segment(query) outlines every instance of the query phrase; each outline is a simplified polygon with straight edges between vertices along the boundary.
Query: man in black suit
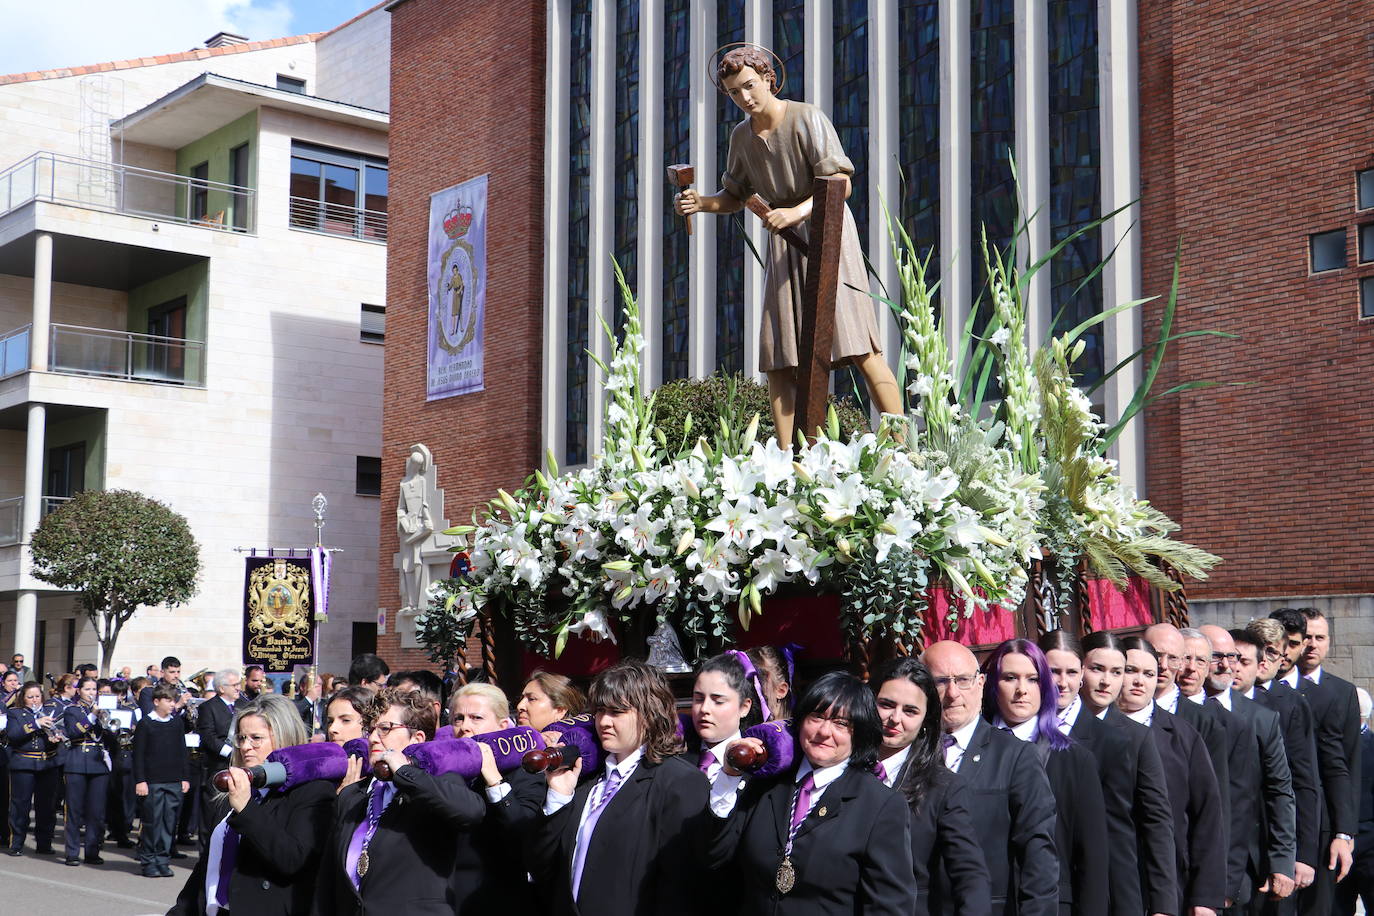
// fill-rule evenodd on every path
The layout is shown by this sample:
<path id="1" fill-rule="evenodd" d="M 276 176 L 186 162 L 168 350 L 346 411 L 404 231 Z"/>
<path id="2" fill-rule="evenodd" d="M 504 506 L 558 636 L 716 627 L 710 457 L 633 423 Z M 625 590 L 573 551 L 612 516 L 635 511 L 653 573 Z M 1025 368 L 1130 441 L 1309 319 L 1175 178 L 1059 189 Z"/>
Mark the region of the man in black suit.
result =
<path id="1" fill-rule="evenodd" d="M 1301 896 L 1300 909 L 1303 914 L 1326 916 L 1332 911 L 1335 883 L 1343 880 L 1350 870 L 1359 812 L 1356 787 L 1360 772 L 1359 757 L 1360 720 L 1355 689 L 1351 683 L 1322 669 L 1330 647 L 1329 620 L 1313 607 L 1281 609 L 1269 615 L 1283 624 L 1290 636 L 1300 631 L 1304 640 L 1290 666 L 1281 671 L 1280 678 L 1307 700 L 1312 712 L 1324 804 L 1319 845 L 1319 864 L 1312 887 Z"/>
<path id="2" fill-rule="evenodd" d="M 996 916 L 1047 916 L 1058 913 L 1059 863 L 1054 840 L 1056 825 L 1054 796 L 1034 746 L 989 725 L 981 716 L 983 679 L 976 658 L 963 644 L 942 640 L 927 648 L 922 657 L 939 688 L 946 765 L 961 776 L 968 787 L 974 825 L 986 857 L 992 884 L 992 913 Z"/>
<path id="3" fill-rule="evenodd" d="M 1361 723 L 1360 776 L 1358 797 L 1360 808 L 1359 832 L 1356 838 L 1354 859 L 1351 874 L 1336 887 L 1336 905 L 1333 911 L 1338 916 L 1355 916 L 1357 898 L 1363 905 L 1366 913 L 1374 913 L 1374 733 L 1368 726 L 1371 710 L 1371 699 L 1368 692 L 1361 689 L 1357 691 L 1360 704 Z"/>
<path id="4" fill-rule="evenodd" d="M 1211 646 L 1212 664 L 1205 685 L 1205 695 L 1228 707 L 1234 718 L 1246 724 L 1254 747 L 1235 746 L 1230 762 L 1232 782 L 1232 819 L 1231 828 L 1233 863 L 1239 867 L 1244 879 L 1234 903 L 1244 905 L 1263 894 L 1275 900 L 1292 895 L 1296 848 L 1294 793 L 1278 714 L 1243 696 L 1234 686 L 1237 654 L 1234 638 L 1222 627 L 1207 625 L 1199 628 Z"/>
<path id="5" fill-rule="evenodd" d="M 255 664 L 245 667 L 242 685 L 242 696 L 247 701 L 256 700 L 262 693 L 266 685 L 266 677 L 264 668 L 260 665 Z"/>
<path id="6" fill-rule="evenodd" d="M 201 855 L 206 853 L 211 832 L 229 812 L 228 797 L 214 787 L 212 777 L 230 766 L 234 748 L 230 739 L 231 726 L 236 711 L 246 705 L 240 690 L 242 679 L 237 669 L 222 669 L 214 675 L 215 697 L 200 704 L 197 710 L 195 731 L 199 738 L 202 759 L 205 763 L 205 776 L 201 789 L 201 818 L 198 830 Z"/>

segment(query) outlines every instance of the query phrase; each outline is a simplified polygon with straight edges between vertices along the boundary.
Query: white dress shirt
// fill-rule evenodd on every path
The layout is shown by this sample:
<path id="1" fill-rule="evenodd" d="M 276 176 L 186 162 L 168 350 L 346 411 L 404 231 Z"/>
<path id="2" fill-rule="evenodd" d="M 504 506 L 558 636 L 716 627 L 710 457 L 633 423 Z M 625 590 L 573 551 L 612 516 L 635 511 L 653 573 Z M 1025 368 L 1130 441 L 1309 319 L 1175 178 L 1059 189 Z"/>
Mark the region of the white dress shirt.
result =
<path id="1" fill-rule="evenodd" d="M 1131 720 L 1148 727 L 1151 725 L 1155 708 L 1155 703 L 1149 703 L 1140 710 L 1132 713 L 1125 713 Z"/>
<path id="2" fill-rule="evenodd" d="M 1203 692 L 1188 696 L 1187 699 L 1196 704 L 1201 706 L 1205 706 L 1206 701 L 1210 699 L 1214 699 L 1219 703 L 1230 713 L 1232 710 L 1232 699 L 1229 689 L 1218 694 L 1213 695 L 1209 695 Z"/>
<path id="3" fill-rule="evenodd" d="M 1317 666 L 1312 672 L 1306 675 L 1303 675 L 1303 677 L 1310 680 L 1316 685 L 1320 685 L 1323 673 L 1323 670 L 1321 666 Z M 1297 671 L 1296 665 L 1293 671 Z"/>
<path id="4" fill-rule="evenodd" d="M 886 775 L 883 781 L 889 788 L 895 788 L 896 781 L 906 761 L 909 756 L 911 745 L 907 745 L 886 759 L 879 761 L 883 767 Z"/>
<path id="5" fill-rule="evenodd" d="M 1279 680 L 1296 690 L 1299 688 L 1299 673 L 1296 664 L 1288 673 Z"/>
<path id="6" fill-rule="evenodd" d="M 1083 708 L 1081 697 L 1075 696 L 1068 707 L 1061 713 L 1057 713 L 1057 726 L 1063 735 L 1069 735 L 1071 730 Z"/>
<path id="7" fill-rule="evenodd" d="M 725 750 L 731 742 L 739 740 L 741 736 L 737 730 L 734 734 L 712 746 L 703 748 L 703 753 L 709 751 L 714 759 L 705 772 L 710 787 L 709 804 L 713 812 L 723 817 L 727 816 L 733 809 L 736 797 L 745 782 L 745 776 L 732 776 L 724 771 Z"/>
<path id="8" fill-rule="evenodd" d="M 1013 727 L 1007 723 L 997 714 L 992 723 L 996 728 L 1007 731 L 1020 740 L 1028 742 L 1034 742 L 1038 736 L 1038 725 L 1035 716 Z"/>
<path id="9" fill-rule="evenodd" d="M 599 800 L 612 770 L 618 770 L 620 777 L 620 788 L 635 771 L 642 757 L 643 747 L 637 749 L 622 761 L 617 760 L 616 755 L 608 755 L 605 762 L 603 776 L 592 788 L 579 819 L 579 832 L 590 811 L 594 808 Z M 574 796 L 561 794 L 550 787 L 547 792 L 544 812 L 546 816 L 554 814 L 572 801 Z"/>
<path id="10" fill-rule="evenodd" d="M 1177 685 L 1173 685 L 1163 694 L 1156 698 L 1155 703 L 1161 708 L 1171 713 L 1176 713 L 1179 700 L 1181 694 Z"/>
<path id="11" fill-rule="evenodd" d="M 946 768 L 958 773 L 963 758 L 978 724 L 979 718 L 975 715 L 966 725 L 949 733 L 955 740 L 954 744 L 944 750 Z"/>

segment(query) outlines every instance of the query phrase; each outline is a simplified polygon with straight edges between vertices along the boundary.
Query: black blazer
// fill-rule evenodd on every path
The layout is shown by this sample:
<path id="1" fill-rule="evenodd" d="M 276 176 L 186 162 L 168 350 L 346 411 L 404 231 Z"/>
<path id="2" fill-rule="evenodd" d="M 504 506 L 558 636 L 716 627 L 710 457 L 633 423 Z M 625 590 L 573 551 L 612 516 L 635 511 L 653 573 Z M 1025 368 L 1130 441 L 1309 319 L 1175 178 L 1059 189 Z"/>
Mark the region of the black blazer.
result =
<path id="1" fill-rule="evenodd" d="M 1202 739 L 1207 751 L 1218 787 L 1223 790 L 1221 796 L 1223 823 L 1228 833 L 1227 840 L 1229 844 L 1229 831 L 1231 820 L 1231 804 L 1229 766 L 1230 752 L 1233 742 L 1230 733 L 1230 717 L 1224 708 L 1215 703 L 1202 705 L 1191 702 L 1179 692 L 1175 715 L 1190 724 Z"/>
<path id="2" fill-rule="evenodd" d="M 236 711 L 247 704 L 240 696 L 232 711 L 221 697 L 217 696 L 200 704 L 197 710 L 195 731 L 200 738 L 200 748 L 205 764 L 207 774 L 214 774 L 230 766 L 232 754 L 224 755 L 222 751 L 227 742 L 232 721 Z"/>
<path id="3" fill-rule="evenodd" d="M 1238 750 L 1254 768 L 1254 776 L 1241 782 L 1246 766 L 1236 755 L 1231 760 L 1233 795 L 1232 844 L 1233 854 L 1240 845 L 1243 852 L 1242 868 L 1245 875 L 1242 896 L 1233 898 L 1239 903 L 1247 902 L 1253 891 L 1273 873 L 1293 875 L 1296 842 L 1294 799 L 1291 775 L 1283 745 L 1279 715 L 1232 689 L 1230 693 L 1232 716 L 1246 724 L 1253 743 L 1251 751 Z M 1241 797 L 1248 798 L 1252 813 L 1241 817 Z"/>
<path id="4" fill-rule="evenodd" d="M 702 865 L 694 852 L 707 826 L 709 788 L 700 770 L 679 756 L 669 756 L 657 765 L 643 759 L 603 810 L 585 857 L 578 904 L 572 896 L 572 864 L 580 818 L 596 780 L 587 780 L 577 787 L 572 801 L 544 820 L 535 832 L 527 855 L 536 884 L 548 888 L 548 894 L 540 909 L 555 916 L 617 916 L 694 914 L 706 908 Z"/>
<path id="5" fill-rule="evenodd" d="M 1320 684 L 1315 684 L 1305 678 L 1299 677 L 1299 692 L 1308 702 L 1312 710 L 1321 787 L 1325 804 L 1325 816 L 1323 826 L 1330 834 L 1343 833 L 1353 836 L 1358 832 L 1359 811 L 1355 785 L 1360 773 L 1360 721 L 1357 696 L 1353 684 L 1324 670 Z"/>
<path id="6" fill-rule="evenodd" d="M 1259 704 L 1277 713 L 1280 717 L 1285 752 L 1288 759 L 1295 799 L 1296 841 L 1296 860 L 1316 868 L 1319 864 L 1319 846 L 1321 793 L 1318 777 L 1317 755 L 1310 707 L 1301 694 L 1281 682 L 1273 681 L 1267 690 L 1256 686 L 1254 698 Z"/>
<path id="7" fill-rule="evenodd" d="M 1359 832 L 1356 838 L 1356 851 L 1362 859 L 1374 852 L 1374 732 L 1366 730 L 1360 734 L 1361 752 L 1361 776 L 1359 793 L 1360 813 L 1360 823 Z"/>
<path id="8" fill-rule="evenodd" d="M 869 774 L 850 766 L 825 789 L 796 833 L 791 858 L 795 872 L 795 887 L 784 896 L 776 888 L 776 876 L 790 825 L 797 770 L 775 779 L 753 781 L 745 788 L 729 818 L 716 818 L 706 860 L 713 867 L 734 859 L 739 863 L 743 887 L 736 911 L 754 916 L 851 916 L 910 916 L 917 904 L 909 832 L 910 811 L 903 797 Z"/>
<path id="9" fill-rule="evenodd" d="M 326 707 L 324 698 L 312 701 L 304 697 L 299 697 L 293 700 L 307 729 L 307 734 L 323 733 Z M 315 720 L 318 716 L 319 726 L 317 730 Z"/>
<path id="10" fill-rule="evenodd" d="M 230 815 L 227 823 L 241 835 L 228 897 L 230 911 L 261 916 L 303 916 L 310 912 L 319 860 L 335 800 L 336 784 L 327 780 L 316 780 L 296 786 L 284 793 L 274 792 Z M 206 907 L 205 884 L 208 853 L 200 857 L 168 916 L 203 916 Z"/>
<path id="11" fill-rule="evenodd" d="M 1059 862 L 1055 841 L 1056 823 L 1055 798 L 1035 747 L 979 719 L 957 773 L 968 788 L 969 805 L 979 845 L 984 852 L 991 882 L 991 913 L 1023 916 L 1047 916 L 1058 913 Z M 953 916 L 949 878 L 942 874 L 940 893 L 945 903 L 941 916 Z"/>
<path id="12" fill-rule="evenodd" d="M 392 774 L 397 793 L 383 813 L 369 847 L 369 868 L 356 891 L 345 869 L 348 848 L 355 830 L 365 819 L 372 779 L 351 784 L 338 795 L 333 823 L 321 862 L 314 913 L 318 916 L 351 916 L 355 914 L 385 914 L 389 916 L 450 916 L 459 910 L 452 878 L 460 844 L 471 842 L 467 834 L 484 820 L 487 803 L 456 774 L 433 776 L 410 764 Z"/>
<path id="13" fill-rule="evenodd" d="M 535 912 L 537 908 L 528 880 L 523 851 L 532 831 L 540 822 L 547 791 L 545 779 L 518 768 L 504 777 L 511 790 L 497 803 L 486 798 L 485 784 L 480 776 L 472 783 L 472 789 L 481 796 L 487 808 L 483 823 L 473 830 L 458 832 L 454 867 L 452 875 L 456 912 L 462 916 L 484 916 L 491 913 L 510 913 Z"/>
<path id="14" fill-rule="evenodd" d="M 1049 782 L 1056 801 L 1056 847 L 1059 852 L 1059 892 L 1060 912 L 1077 916 L 1101 916 L 1108 912 L 1108 837 L 1105 806 L 1096 759 L 1087 748 L 1073 743 L 1065 750 L 1053 751 L 1041 740 L 1035 746 L 1044 764 Z"/>
<path id="15" fill-rule="evenodd" d="M 1114 707 L 1109 708 L 1107 720 L 1100 720 L 1085 707 L 1081 708 L 1069 734 L 1096 757 L 1105 807 L 1108 842 L 1108 874 L 1111 890 L 1106 912 L 1112 916 L 1138 916 L 1142 913 L 1167 912 L 1177 905 L 1177 884 L 1172 816 L 1163 768 L 1149 730 L 1137 725 Z"/>
<path id="16" fill-rule="evenodd" d="M 969 793 L 963 781 L 941 764 L 936 766 L 932 782 L 920 804 L 911 809 L 911 848 L 917 895 L 915 916 L 927 916 L 948 910 L 960 916 L 988 916 L 991 909 L 991 884 L 985 857 L 978 843 L 969 804 Z M 949 901 L 942 899 L 940 883 L 932 879 L 942 873 L 947 876 Z M 899 791 L 910 776 L 909 767 L 905 766 L 896 786 Z"/>
<path id="17" fill-rule="evenodd" d="M 1227 849 L 1220 789 L 1201 737 L 1184 721 L 1156 705 L 1150 730 L 1164 765 L 1174 817 L 1176 857 L 1180 889 L 1179 912 L 1185 912 L 1187 907 L 1202 906 L 1218 910 L 1223 908 L 1225 896 Z"/>

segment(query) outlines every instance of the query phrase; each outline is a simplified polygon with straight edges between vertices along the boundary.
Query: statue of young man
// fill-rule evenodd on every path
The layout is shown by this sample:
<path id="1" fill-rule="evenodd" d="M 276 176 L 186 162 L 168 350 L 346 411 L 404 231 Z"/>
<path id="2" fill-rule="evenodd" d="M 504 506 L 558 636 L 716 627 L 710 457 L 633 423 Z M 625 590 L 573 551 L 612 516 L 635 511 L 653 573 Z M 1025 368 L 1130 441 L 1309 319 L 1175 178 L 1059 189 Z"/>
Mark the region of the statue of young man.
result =
<path id="1" fill-rule="evenodd" d="M 796 383 L 806 258 L 777 235 L 782 230 L 794 226 L 804 236 L 812 209 L 812 185 L 814 176 L 853 175 L 854 165 L 844 153 L 834 126 L 821 109 L 806 103 L 776 97 L 777 76 L 768 52 L 755 45 L 733 48 L 721 58 L 716 75 L 717 86 L 749 117 L 733 128 L 720 192 L 707 196 L 688 188 L 676 197 L 676 212 L 686 215 L 698 212 L 727 214 L 739 211 L 751 195 L 757 193 L 773 206 L 764 221 L 771 234 L 766 252 L 759 365 L 768 376 L 772 411 L 780 443 L 791 443 L 795 419 Z M 851 362 L 862 372 L 872 400 L 882 413 L 902 414 L 902 404 L 896 380 L 881 353 L 874 308 L 854 217 L 846 204 L 838 289 L 836 294 L 832 364 Z"/>

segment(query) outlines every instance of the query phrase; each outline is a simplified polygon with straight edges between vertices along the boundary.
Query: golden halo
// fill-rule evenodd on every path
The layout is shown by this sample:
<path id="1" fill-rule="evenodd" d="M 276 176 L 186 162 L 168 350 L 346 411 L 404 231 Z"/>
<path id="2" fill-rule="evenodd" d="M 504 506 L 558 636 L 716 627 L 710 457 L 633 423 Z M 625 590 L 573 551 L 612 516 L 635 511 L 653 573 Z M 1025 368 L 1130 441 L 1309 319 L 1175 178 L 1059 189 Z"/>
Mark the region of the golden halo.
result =
<path id="1" fill-rule="evenodd" d="M 708 61 L 708 77 L 720 92 L 725 92 L 716 75 L 719 68 L 718 60 L 722 54 L 739 47 L 751 47 L 759 49 L 771 57 L 774 62 L 774 70 L 778 77 L 778 84 L 772 92 L 775 96 L 781 93 L 786 84 L 786 69 L 781 59 L 770 49 L 752 42 L 739 41 L 726 44 L 717 48 Z"/>

